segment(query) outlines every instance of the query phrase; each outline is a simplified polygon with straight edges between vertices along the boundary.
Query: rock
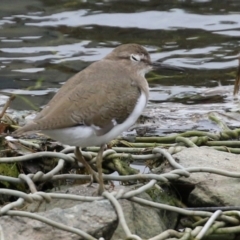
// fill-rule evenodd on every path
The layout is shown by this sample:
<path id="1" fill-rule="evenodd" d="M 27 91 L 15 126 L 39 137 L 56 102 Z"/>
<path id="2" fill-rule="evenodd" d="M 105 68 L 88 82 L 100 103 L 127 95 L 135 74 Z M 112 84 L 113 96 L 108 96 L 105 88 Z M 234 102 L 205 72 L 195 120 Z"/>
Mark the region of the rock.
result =
<path id="1" fill-rule="evenodd" d="M 188 205 L 193 206 L 238 206 L 239 204 L 240 187 L 239 186 L 239 178 L 233 178 L 210 173 L 206 172 L 199 172 L 197 173 L 191 173 L 190 178 L 182 178 L 178 179 L 175 183 L 178 191 L 182 194 L 183 198 L 186 197 L 186 191 L 190 191 L 187 201 Z M 184 167 L 207 167 L 225 170 L 235 172 L 240 172 L 240 165 L 239 163 L 240 159 L 239 155 L 225 152 L 218 151 L 208 147 L 198 147 L 194 148 L 187 148 L 173 155 L 176 161 Z M 168 165 L 164 170 L 164 172 L 172 171 L 172 167 Z"/>
<path id="2" fill-rule="evenodd" d="M 85 232 L 86 232 L 98 239 L 103 236 L 105 240 L 110 239 L 125 239 L 126 237 L 120 225 L 117 229 L 118 219 L 115 210 L 108 200 L 102 200 L 91 202 L 84 202 L 60 199 L 52 199 L 50 203 L 43 202 L 39 207 L 39 203 L 30 204 L 25 206 L 24 211 L 34 211 L 39 215 L 58 222 L 68 226 L 78 228 Z M 147 238 L 155 236 L 168 228 L 175 228 L 178 214 L 168 212 L 145 206 L 123 199 L 124 200 L 119 200 L 124 212 L 127 223 L 132 233 L 138 235 L 143 238 Z M 50 240 L 54 239 L 75 240 L 83 239 L 81 237 L 75 234 L 60 230 L 39 221 L 33 220 L 32 218 L 3 216 L 0 219 L 0 224 L 3 230 L 5 238 L 9 240 Z M 82 185 L 77 185 L 79 186 L 64 187 L 58 192 L 88 196 L 92 196 L 96 189 Z M 151 200 L 150 196 L 146 193 L 142 193 L 141 197 Z M 123 187 L 125 191 L 132 189 L 129 187 L 117 186 L 115 190 Z"/>
<path id="3" fill-rule="evenodd" d="M 117 218 L 114 210 L 111 205 L 107 200 L 88 203 L 78 204 L 73 207 L 64 209 L 59 208 L 55 208 L 51 210 L 44 212 L 38 213 L 38 215 L 43 216 L 47 218 L 68 226 L 78 228 L 90 234 L 98 239 L 102 236 L 106 239 L 110 239 L 111 236 L 116 228 L 117 224 Z M 39 221 L 33 220 L 31 218 L 19 217 L 13 217 L 5 216 L 0 218 L 0 223 L 3 229 L 4 235 L 8 240 L 33 240 L 50 240 L 54 239 L 75 240 L 84 239 L 75 234 L 55 228 Z"/>
<path id="4" fill-rule="evenodd" d="M 105 240 L 110 239 L 114 231 L 117 227 L 118 221 L 117 216 L 114 209 L 109 201 L 105 200 L 90 202 L 82 202 L 70 200 L 59 199 L 54 199 L 49 203 L 43 202 L 39 207 L 39 203 L 35 202 L 34 204 L 27 205 L 24 210 L 32 212 L 37 209 L 39 215 L 71 227 L 78 228 L 98 239 L 103 236 Z M 5 238 L 9 240 L 50 240 L 55 239 L 74 240 L 85 239 L 75 234 L 55 228 L 39 221 L 33 220 L 31 218 L 2 216 L 0 219 L 0 224 L 4 231 Z M 72 194 L 79 194 L 86 193 L 90 196 L 96 189 L 83 186 L 70 187 L 68 192 Z M 66 192 L 66 186 L 62 190 L 56 192 Z"/>
<path id="5" fill-rule="evenodd" d="M 177 213 L 153 208 L 144 206 L 127 200 L 119 200 L 122 207 L 127 224 L 132 233 L 139 236 L 143 239 L 148 239 L 153 237 L 168 229 L 174 229 L 177 223 L 178 217 Z M 119 223 L 117 230 L 115 231 L 111 240 L 127 239 L 124 233 L 121 225 Z M 156 195 L 161 196 L 161 200 L 157 201 L 165 204 L 169 204 L 171 200 L 171 196 L 166 202 L 166 193 L 155 190 L 156 192 L 152 194 Z M 144 193 L 140 197 L 148 200 L 153 201 L 149 195 Z"/>

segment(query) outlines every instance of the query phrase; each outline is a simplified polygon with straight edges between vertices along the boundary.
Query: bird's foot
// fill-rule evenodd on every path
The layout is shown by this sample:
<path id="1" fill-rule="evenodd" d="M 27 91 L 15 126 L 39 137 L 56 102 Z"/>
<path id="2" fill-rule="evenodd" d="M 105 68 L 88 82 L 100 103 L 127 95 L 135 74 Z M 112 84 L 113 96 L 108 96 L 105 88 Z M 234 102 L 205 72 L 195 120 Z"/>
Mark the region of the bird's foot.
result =
<path id="1" fill-rule="evenodd" d="M 112 181 L 108 182 L 111 183 L 106 185 L 102 184 L 104 185 L 99 184 L 98 187 L 99 188 L 95 191 L 94 191 L 92 195 L 95 196 L 101 196 L 104 191 L 112 192 L 114 190 L 115 186 L 113 182 Z"/>
<path id="2" fill-rule="evenodd" d="M 113 182 L 111 181 L 109 181 L 109 183 L 107 187 L 105 188 L 110 192 L 114 191 L 115 186 Z"/>
<path id="3" fill-rule="evenodd" d="M 90 181 L 88 185 L 87 184 L 88 187 L 93 186 L 91 185 L 95 182 L 93 181 L 99 182 L 98 173 L 96 172 L 92 169 L 91 168 L 90 172 L 88 172 L 90 176 Z"/>

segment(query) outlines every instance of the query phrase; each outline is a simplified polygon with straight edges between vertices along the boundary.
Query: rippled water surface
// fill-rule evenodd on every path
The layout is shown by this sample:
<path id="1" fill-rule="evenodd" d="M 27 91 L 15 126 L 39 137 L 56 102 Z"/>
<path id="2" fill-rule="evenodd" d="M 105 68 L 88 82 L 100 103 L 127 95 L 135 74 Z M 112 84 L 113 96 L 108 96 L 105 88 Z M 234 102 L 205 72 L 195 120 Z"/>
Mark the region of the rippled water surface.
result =
<path id="1" fill-rule="evenodd" d="M 18 94 L 18 98 L 12 103 L 11 107 L 18 110 L 29 109 L 37 109 L 47 103 L 61 85 L 73 74 L 83 69 L 91 63 L 102 58 L 115 47 L 122 43 L 134 42 L 145 46 L 151 54 L 153 60 L 160 60 L 170 64 L 186 68 L 185 73 L 167 72 L 155 72 L 148 75 L 151 92 L 150 97 L 150 104 L 170 108 L 183 108 L 187 109 L 190 104 L 196 106 L 193 111 L 197 112 L 205 106 L 215 109 L 231 107 L 234 103 L 232 97 L 232 86 L 234 82 L 240 43 L 240 1 L 195 0 L 163 1 L 156 0 L 144 1 L 131 0 L 125 1 L 88 1 L 80 0 L 76 1 L 64 0 L 59 1 L 45 0 L 29 0 L 15 1 L 1 0 L 0 15 L 0 102 L 1 106 L 6 100 L 6 95 L 13 93 Z"/>

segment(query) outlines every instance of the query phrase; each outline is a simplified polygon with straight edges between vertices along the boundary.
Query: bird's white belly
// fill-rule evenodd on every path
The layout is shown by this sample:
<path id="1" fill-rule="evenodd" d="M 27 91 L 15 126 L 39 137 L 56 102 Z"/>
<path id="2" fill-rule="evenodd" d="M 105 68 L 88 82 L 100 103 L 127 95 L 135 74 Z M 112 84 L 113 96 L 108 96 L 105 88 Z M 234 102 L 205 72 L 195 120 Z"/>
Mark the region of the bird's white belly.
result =
<path id="1" fill-rule="evenodd" d="M 94 126 L 77 126 L 69 128 L 49 130 L 48 129 L 41 132 L 60 142 L 67 145 L 84 147 L 101 145 L 107 143 L 118 136 L 124 131 L 125 131 L 135 123 L 138 118 L 141 114 L 145 107 L 147 102 L 147 96 L 142 92 L 135 107 L 133 111 L 129 116 L 123 123 L 115 125 L 110 131 L 103 135 L 97 137 Z"/>

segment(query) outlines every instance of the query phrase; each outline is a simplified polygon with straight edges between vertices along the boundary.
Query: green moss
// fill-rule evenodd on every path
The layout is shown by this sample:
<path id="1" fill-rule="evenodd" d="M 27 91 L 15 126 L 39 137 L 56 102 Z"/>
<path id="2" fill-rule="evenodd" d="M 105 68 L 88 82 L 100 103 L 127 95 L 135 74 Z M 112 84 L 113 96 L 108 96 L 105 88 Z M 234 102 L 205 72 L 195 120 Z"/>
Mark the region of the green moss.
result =
<path id="1" fill-rule="evenodd" d="M 19 172 L 18 167 L 16 163 L 1 163 L 0 166 L 0 175 L 11 177 L 13 177 L 18 178 Z M 7 181 L 0 181 L 0 186 L 5 188 L 16 189 L 21 191 L 25 191 L 25 189 L 24 184 L 18 184 L 14 185 L 11 183 Z"/>

